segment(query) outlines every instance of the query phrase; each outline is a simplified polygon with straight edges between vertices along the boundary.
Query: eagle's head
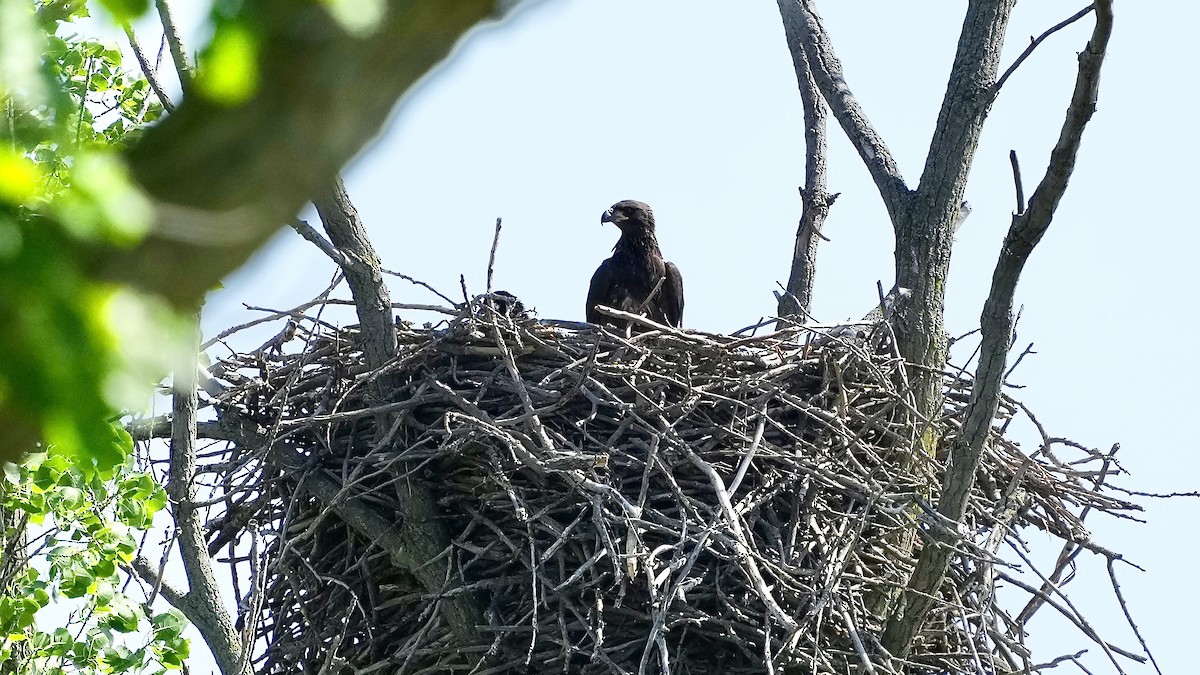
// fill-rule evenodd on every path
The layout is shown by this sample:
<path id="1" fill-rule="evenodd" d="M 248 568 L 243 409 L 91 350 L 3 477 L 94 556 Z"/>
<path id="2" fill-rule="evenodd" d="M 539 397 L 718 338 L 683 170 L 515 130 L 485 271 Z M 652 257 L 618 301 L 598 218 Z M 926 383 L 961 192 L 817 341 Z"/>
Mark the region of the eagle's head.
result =
<path id="1" fill-rule="evenodd" d="M 643 202 L 632 200 L 623 200 L 615 204 L 602 214 L 601 223 L 613 223 L 624 232 L 628 229 L 654 231 L 654 217 L 651 208 Z"/>

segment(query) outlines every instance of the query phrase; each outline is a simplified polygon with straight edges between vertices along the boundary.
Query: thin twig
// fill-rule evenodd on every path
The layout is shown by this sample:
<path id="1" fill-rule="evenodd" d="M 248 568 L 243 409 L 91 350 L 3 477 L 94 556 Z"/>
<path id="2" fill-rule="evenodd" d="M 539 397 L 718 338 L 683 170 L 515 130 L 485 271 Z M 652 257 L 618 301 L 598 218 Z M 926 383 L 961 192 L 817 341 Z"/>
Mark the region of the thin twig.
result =
<path id="1" fill-rule="evenodd" d="M 408 275 L 398 272 L 386 269 L 387 268 L 381 268 L 382 273 L 394 276 L 426 289 L 446 302 L 449 307 L 455 307 L 459 304 L 427 283 L 416 279 Z"/>
<path id="2" fill-rule="evenodd" d="M 150 65 L 142 50 L 132 27 L 128 24 L 124 24 L 123 28 L 137 61 L 152 89 L 162 105 L 167 112 L 174 112 L 175 107 L 158 80 L 156 69 Z"/>
<path id="3" fill-rule="evenodd" d="M 489 255 L 486 280 L 486 286 L 485 293 L 492 293 L 493 273 L 497 250 L 500 238 L 501 228 L 501 218 L 497 217 L 495 225 L 495 232 Z"/>
<path id="4" fill-rule="evenodd" d="M 1008 79 L 1017 69 L 1033 52 L 1039 45 L 1052 35 L 1081 19 L 1095 9 L 1096 4 L 1090 4 L 1072 16 L 1048 29 L 1036 38 L 1031 37 L 1030 43 L 1017 59 L 1003 73 L 993 86 L 992 95 L 996 95 Z"/>
<path id="5" fill-rule="evenodd" d="M 1015 150 L 1010 150 L 1009 156 L 1012 169 L 1016 195 L 1016 214 L 1019 215 L 1025 212 L 1025 198 L 1017 154 Z"/>
<path id="6" fill-rule="evenodd" d="M 191 67 L 181 38 L 168 5 L 168 0 L 155 0 L 156 6 L 164 32 L 164 38 L 168 45 L 176 71 L 182 86 L 186 89 L 190 83 L 191 73 Z"/>

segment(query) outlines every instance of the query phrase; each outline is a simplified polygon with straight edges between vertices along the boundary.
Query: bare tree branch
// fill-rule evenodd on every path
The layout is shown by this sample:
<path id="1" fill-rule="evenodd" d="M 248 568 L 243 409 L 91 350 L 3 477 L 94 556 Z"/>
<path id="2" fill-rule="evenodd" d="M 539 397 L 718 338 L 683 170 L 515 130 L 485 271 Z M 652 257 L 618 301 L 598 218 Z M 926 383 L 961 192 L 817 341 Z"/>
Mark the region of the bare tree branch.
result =
<path id="1" fill-rule="evenodd" d="M 794 35 L 802 44 L 808 66 L 818 87 L 846 135 L 855 147 L 874 180 L 893 222 L 906 210 L 909 190 L 896 163 L 882 138 L 870 123 L 864 111 L 844 79 L 841 63 L 834 52 L 830 38 L 811 0 L 778 0 L 781 14 L 790 46 Z"/>
<path id="2" fill-rule="evenodd" d="M 390 298 L 384 282 L 379 259 L 367 236 L 366 230 L 346 191 L 342 179 L 336 178 L 330 190 L 313 201 L 331 242 L 349 264 L 342 266 L 355 303 L 363 335 L 366 367 L 377 370 L 395 356 L 397 344 Z"/>
<path id="3" fill-rule="evenodd" d="M 390 301 L 379 260 L 367 236 L 365 228 L 339 178 L 328 192 L 314 201 L 331 242 L 351 263 L 343 268 L 355 302 L 361 326 L 365 365 L 372 370 L 380 369 L 396 356 L 397 341 Z M 452 546 L 450 537 L 439 517 L 435 498 L 428 484 L 413 477 L 408 483 L 394 527 L 383 527 L 376 522 L 381 517 L 343 514 L 351 525 L 379 538 L 382 546 L 402 565 L 418 579 L 430 594 L 443 593 L 451 561 L 450 556 L 441 555 Z M 439 606 L 448 625 L 461 644 L 477 644 L 476 626 L 482 624 L 482 613 L 468 594 L 460 594 L 446 600 Z M 306 482 L 313 494 L 332 507 L 346 496 L 340 486 Z M 379 401 L 386 400 L 390 387 L 387 378 L 376 378 L 370 383 L 372 396 Z M 384 432 L 391 426 L 388 413 L 383 413 L 377 427 L 381 442 Z"/>
<path id="4" fill-rule="evenodd" d="M 1050 36 L 1083 18 L 1095 8 L 1095 4 L 1091 4 L 1065 20 L 1047 30 L 1036 38 L 1031 38 L 1030 44 L 1014 62 L 1004 72 L 993 87 L 993 95 L 997 94 L 1007 80 L 1032 53 L 1036 48 Z"/>
<path id="5" fill-rule="evenodd" d="M 156 6 L 164 32 L 164 40 L 166 41 L 171 54 L 173 63 L 182 86 L 186 87 L 190 83 L 191 73 L 191 66 L 188 60 L 177 28 L 170 11 L 167 0 L 155 0 Z"/>
<path id="6" fill-rule="evenodd" d="M 1023 213 L 1025 209 L 1025 197 L 1021 174 L 1016 150 L 1010 150 L 1010 160 L 1014 181 L 1016 201 L 1017 203 L 1015 212 L 1018 216 Z"/>
<path id="7" fill-rule="evenodd" d="M 990 293 L 981 316 L 982 342 L 979 361 L 966 419 L 951 452 L 938 507 L 939 514 L 957 522 L 962 518 L 1000 395 L 1012 333 L 1015 289 L 1026 261 L 1048 228 L 1072 173 L 1084 130 L 1094 111 L 1098 94 L 1099 77 L 1112 27 L 1112 0 L 1100 0 L 1095 4 L 1096 22 L 1091 39 L 1080 56 L 1075 88 L 1058 141 L 1051 154 L 1050 164 L 1025 213 L 1014 215 L 996 266 Z M 934 540 L 922 550 L 899 612 L 886 625 L 882 643 L 892 654 L 906 655 L 930 608 L 936 593 L 944 577 L 956 533 L 949 531 L 933 531 Z"/>
<path id="8" fill-rule="evenodd" d="M 169 112 L 175 111 L 175 105 L 170 99 L 161 85 L 155 68 L 150 64 L 143 51 L 131 26 L 126 23 L 123 27 L 124 31 L 136 58 L 149 84 L 165 110 Z"/>
<path id="9" fill-rule="evenodd" d="M 494 237 L 490 251 L 487 270 L 485 292 L 492 293 L 492 286 L 495 260 L 499 242 L 502 225 L 502 219 L 498 217 L 496 220 Z"/>
<path id="10" fill-rule="evenodd" d="M 823 237 L 822 228 L 830 207 L 837 196 L 827 194 L 826 108 L 808 62 L 799 28 L 799 21 L 787 21 L 788 11 L 794 11 L 795 3 L 788 0 L 778 0 L 788 45 L 793 61 L 803 108 L 806 147 L 805 186 L 801 189 L 802 203 L 802 215 L 798 228 L 789 278 L 784 293 L 778 295 L 777 315 L 782 318 L 799 314 L 808 315 L 811 306 L 817 249 Z"/>
<path id="11" fill-rule="evenodd" d="M 190 589 L 175 600 L 183 600 L 175 605 L 200 631 L 224 675 L 244 675 L 250 673 L 249 664 L 242 661 L 242 642 L 229 613 L 224 606 L 208 552 L 200 516 L 196 509 L 194 479 L 197 467 L 196 420 L 198 401 L 196 386 L 196 365 L 193 359 L 176 370 L 173 384 L 171 445 L 170 450 L 168 494 L 178 535 L 177 539 L 181 558 Z M 193 338 L 193 353 L 199 353 L 199 330 L 195 328 Z M 171 602 L 170 591 L 163 594 Z"/>
<path id="12" fill-rule="evenodd" d="M 191 621 L 195 623 L 191 618 L 195 613 L 204 611 L 202 607 L 193 607 L 193 597 L 189 597 L 187 593 L 162 577 L 160 568 L 156 566 L 144 556 L 138 555 L 131 564 L 130 569 L 145 582 L 153 587 L 155 593 L 162 596 L 168 603 L 181 612 Z M 149 600 L 153 600 L 152 594 Z"/>
<path id="13" fill-rule="evenodd" d="M 344 269 L 354 264 L 352 260 L 343 253 L 305 221 L 294 217 L 289 223 L 290 227 L 305 239 L 316 246 L 340 267 Z"/>

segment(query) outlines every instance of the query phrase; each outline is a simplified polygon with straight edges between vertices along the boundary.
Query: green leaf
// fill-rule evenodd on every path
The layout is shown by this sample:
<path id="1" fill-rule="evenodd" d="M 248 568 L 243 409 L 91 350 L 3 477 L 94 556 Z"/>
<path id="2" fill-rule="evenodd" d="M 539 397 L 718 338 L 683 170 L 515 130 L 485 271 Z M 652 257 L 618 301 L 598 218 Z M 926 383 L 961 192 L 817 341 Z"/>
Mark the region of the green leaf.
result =
<path id="1" fill-rule="evenodd" d="M 29 107 L 43 104 L 48 99 L 48 91 L 40 69 L 41 56 L 44 48 L 44 34 L 37 25 L 33 5 L 27 0 L 0 0 L 0 100 L 12 95 Z"/>
<path id="2" fill-rule="evenodd" d="M 97 606 L 103 607 L 109 605 L 113 600 L 115 596 L 115 591 L 112 583 L 106 580 L 100 580 L 96 582 L 93 594 L 93 599 Z"/>
<path id="3" fill-rule="evenodd" d="M 46 584 L 39 582 L 32 592 L 32 597 L 39 607 L 44 607 L 48 605 L 50 600 L 50 595 L 45 589 Z"/>
<path id="4" fill-rule="evenodd" d="M 143 503 L 139 501 L 130 501 L 126 500 L 121 502 L 118 506 L 117 516 L 121 521 L 132 527 L 145 528 L 152 524 L 152 518 L 148 517 L 146 509 Z"/>
<path id="5" fill-rule="evenodd" d="M 41 177 L 36 165 L 22 154 L 10 148 L 0 146 L 0 204 L 6 203 L 14 205 L 29 205 L 37 195 L 37 187 Z"/>
<path id="6" fill-rule="evenodd" d="M 59 590 L 65 597 L 74 599 L 83 597 L 88 594 L 92 585 L 93 579 L 91 575 L 84 573 L 78 573 L 71 575 L 60 582 Z"/>
<path id="7" fill-rule="evenodd" d="M 84 495 L 82 491 L 77 488 L 71 487 L 61 487 L 58 491 L 58 503 L 61 508 L 67 510 L 73 510 L 77 509 L 84 504 Z"/>
<path id="8" fill-rule="evenodd" d="M 188 625 L 187 621 L 179 611 L 174 609 L 171 609 L 166 612 L 158 614 L 152 617 L 152 625 L 155 632 L 156 639 L 165 640 L 172 640 L 181 637 L 184 631 Z"/>
<path id="9" fill-rule="evenodd" d="M 104 623 L 115 630 L 125 633 L 136 631 L 139 625 L 139 617 L 140 609 L 135 605 L 121 596 L 115 598 L 110 606 L 110 613 Z"/>
<path id="10" fill-rule="evenodd" d="M 222 23 L 218 28 L 210 43 L 200 57 L 195 82 L 198 91 L 211 101 L 225 106 L 234 107 L 247 101 L 257 92 L 259 85 L 258 55 L 259 45 L 258 36 L 244 26 L 234 23 Z"/>
<path id="11" fill-rule="evenodd" d="M 96 562 L 90 572 L 97 577 L 111 577 L 116 574 L 116 562 L 110 558 L 105 558 Z M 110 550 L 105 553 L 112 553 Z"/>
<path id="12" fill-rule="evenodd" d="M 148 10 L 149 4 L 149 0 L 100 0 L 101 4 L 108 13 L 113 17 L 114 21 L 120 24 L 131 22 L 141 16 Z"/>
<path id="13" fill-rule="evenodd" d="M 153 220 L 153 211 L 149 201 L 134 184 L 123 161 L 113 153 L 89 152 L 78 155 L 71 175 L 72 189 L 61 194 L 52 204 L 53 210 L 69 233 L 83 241 L 108 243 L 123 246 L 131 246 L 140 241 L 149 230 Z"/>
<path id="14" fill-rule="evenodd" d="M 162 510 L 167 505 L 167 495 L 164 489 L 160 486 L 156 486 L 156 490 L 145 500 L 144 504 L 147 510 L 147 515 L 151 517 L 156 513 Z"/>
<path id="15" fill-rule="evenodd" d="M 131 671 L 138 668 L 143 664 L 145 655 L 144 649 L 140 649 L 136 651 L 131 651 L 127 648 L 118 645 L 118 646 L 103 650 L 102 662 L 111 668 L 110 672 L 119 673 Z"/>

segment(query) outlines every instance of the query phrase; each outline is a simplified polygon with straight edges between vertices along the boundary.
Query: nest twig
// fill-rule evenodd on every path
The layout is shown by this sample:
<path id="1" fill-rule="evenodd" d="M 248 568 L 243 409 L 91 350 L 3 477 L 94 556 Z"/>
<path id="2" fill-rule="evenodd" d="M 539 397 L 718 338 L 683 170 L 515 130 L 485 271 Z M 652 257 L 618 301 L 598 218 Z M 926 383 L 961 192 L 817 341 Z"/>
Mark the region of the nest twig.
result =
<path id="1" fill-rule="evenodd" d="M 1023 626 L 1041 605 L 1063 608 L 1052 570 L 1023 580 L 1032 600 L 1024 612 L 1002 608 L 993 590 L 997 579 L 1027 576 L 998 557 L 1005 543 L 1023 551 L 1019 530 L 1035 526 L 1074 547 L 1109 553 L 1091 542 L 1079 514 L 1087 511 L 1123 515 L 1138 508 L 1105 487 L 1117 470 L 1107 455 L 1068 445 L 1072 459 L 1051 452 L 1052 439 L 1031 456 L 1001 433 L 1022 405 L 1003 400 L 966 518 L 960 524 L 941 522 L 935 510 L 942 457 L 913 456 L 918 421 L 886 324 L 831 331 L 795 326 L 764 336 L 739 338 L 663 328 L 624 337 L 604 330 L 546 326 L 488 295 L 464 304 L 438 327 L 398 323 L 399 353 L 382 371 L 365 372 L 353 328 L 339 329 L 298 315 L 278 339 L 218 362 L 212 374 L 225 388 L 211 401 L 231 441 L 215 472 L 223 511 L 210 525 L 214 551 L 227 546 L 234 576 L 256 580 L 240 597 L 247 636 L 259 639 L 258 672 L 347 673 L 397 672 L 732 673 L 1010 673 L 1031 669 Z M 877 644 L 886 608 L 907 581 L 923 531 L 958 527 L 958 550 L 932 616 L 907 662 L 889 657 Z M 411 481 L 433 483 L 453 542 L 451 576 L 439 594 L 428 594 L 396 560 L 387 530 Z M 466 593 L 485 611 L 480 644 L 457 644 L 438 612 L 443 599 Z M 960 373 L 947 373 L 945 414 L 937 421 L 945 448 L 952 443 L 971 382 Z M 373 400 L 365 383 L 386 376 L 394 388 L 387 400 Z"/>

